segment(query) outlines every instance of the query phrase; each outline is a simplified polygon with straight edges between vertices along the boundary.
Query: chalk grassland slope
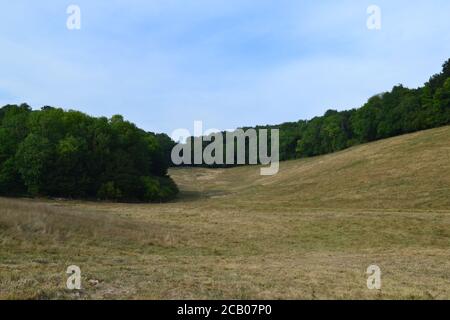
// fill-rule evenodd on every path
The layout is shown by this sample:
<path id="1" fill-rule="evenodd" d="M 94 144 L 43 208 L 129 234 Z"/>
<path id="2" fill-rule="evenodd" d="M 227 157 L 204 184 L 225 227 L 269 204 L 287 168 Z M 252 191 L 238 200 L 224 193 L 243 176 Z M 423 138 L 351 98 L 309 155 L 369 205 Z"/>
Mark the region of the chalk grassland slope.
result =
<path id="1" fill-rule="evenodd" d="M 280 172 L 274 176 L 260 176 L 259 167 L 243 167 L 231 169 L 215 170 L 200 168 L 190 170 L 172 170 L 172 175 L 188 196 L 196 195 L 214 199 L 214 205 L 247 207 L 270 210 L 276 208 L 297 210 L 303 208 L 395 209 L 446 210 L 450 209 L 450 128 L 448 126 L 361 145 L 339 152 L 319 157 L 280 162 Z"/>
<path id="2" fill-rule="evenodd" d="M 191 299 L 218 298 L 365 299 L 411 298 L 416 299 L 450 299 L 450 127 L 444 127 L 360 146 L 330 155 L 281 163 L 280 173 L 272 177 L 261 177 L 257 166 L 228 169 L 173 169 L 171 174 L 183 191 L 179 200 L 165 204 L 128 204 L 0 199 L 0 298 L 36 298 L 65 299 L 114 298 Z M 82 291 L 74 292 L 65 289 L 67 265 L 79 265 L 82 271 Z M 370 264 L 380 265 L 382 272 L 382 290 L 367 290 L 365 271 Z"/>

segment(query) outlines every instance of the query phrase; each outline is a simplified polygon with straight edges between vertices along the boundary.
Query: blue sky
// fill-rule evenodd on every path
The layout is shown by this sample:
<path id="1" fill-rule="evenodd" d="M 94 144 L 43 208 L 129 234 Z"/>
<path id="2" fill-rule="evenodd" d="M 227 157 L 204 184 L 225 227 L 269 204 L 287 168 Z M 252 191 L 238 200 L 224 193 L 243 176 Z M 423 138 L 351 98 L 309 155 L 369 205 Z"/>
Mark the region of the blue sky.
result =
<path id="1" fill-rule="evenodd" d="M 178 128 L 192 129 L 194 120 L 202 120 L 206 128 L 229 129 L 245 125 L 272 124 L 310 118 L 331 108 L 340 110 L 361 106 L 370 96 L 388 90 L 398 82 L 413 88 L 421 85 L 434 73 L 439 72 L 444 61 L 450 58 L 450 0 L 412 1 L 356 1 L 176 0 L 113 0 L 33 1 L 16 0 L 0 3 L 0 104 L 27 102 L 35 108 L 50 105 L 76 109 L 95 116 L 121 114 L 146 130 L 169 133 Z M 367 7 L 372 4 L 379 5 L 382 15 L 382 28 L 378 31 L 366 29 Z M 81 8 L 81 30 L 70 31 L 66 27 L 66 9 L 72 3 Z"/>

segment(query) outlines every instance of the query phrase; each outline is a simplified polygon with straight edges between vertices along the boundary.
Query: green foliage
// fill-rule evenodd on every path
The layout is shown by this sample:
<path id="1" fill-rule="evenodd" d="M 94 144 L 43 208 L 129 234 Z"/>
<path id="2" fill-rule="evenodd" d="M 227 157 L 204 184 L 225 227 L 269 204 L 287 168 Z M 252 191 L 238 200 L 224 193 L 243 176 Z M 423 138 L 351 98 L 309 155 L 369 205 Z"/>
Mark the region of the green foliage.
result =
<path id="1" fill-rule="evenodd" d="M 168 136 L 145 132 L 118 115 L 114 116 L 109 120 L 105 118 L 94 118 L 77 111 L 65 111 L 59 108 L 45 107 L 38 111 L 32 111 L 30 107 L 24 104 L 19 106 L 9 105 L 0 109 L 0 195 L 16 195 L 51 196 L 77 198 L 96 198 L 123 201 L 165 201 L 174 197 L 178 191 L 174 183 L 167 175 L 167 170 L 170 163 L 170 150 L 173 143 Z M 157 182 L 152 187 L 150 193 L 147 179 L 152 179 Z"/>
<path id="2" fill-rule="evenodd" d="M 18 171 L 15 163 L 14 158 L 10 158 L 3 162 L 0 168 L 0 194 L 5 195 L 9 195 L 26 194 L 27 189 Z"/>
<path id="3" fill-rule="evenodd" d="M 145 199 L 158 199 L 162 201 L 167 198 L 172 198 L 173 194 L 172 190 L 178 190 L 175 184 L 172 180 L 165 177 L 153 177 L 147 176 L 149 177 L 141 177 L 142 181 L 145 187 L 144 196 Z"/>
<path id="4" fill-rule="evenodd" d="M 368 142 L 416 131 L 450 124 L 450 59 L 444 64 L 442 73 L 433 76 L 421 89 L 408 89 L 400 85 L 396 86 L 389 92 L 374 96 L 361 108 L 343 112 L 329 111 L 323 116 L 315 118 L 299 129 L 296 151 L 296 157 L 312 156 L 334 152 L 356 144 Z M 289 154 L 288 151 L 283 150 L 281 154 Z"/>
<path id="5" fill-rule="evenodd" d="M 101 186 L 98 192 L 98 198 L 102 199 L 103 200 L 111 200 L 120 199 L 122 198 L 122 194 L 120 190 L 121 189 L 116 188 L 114 182 L 110 181 L 101 185 Z"/>
<path id="6" fill-rule="evenodd" d="M 309 157 L 338 151 L 357 144 L 369 142 L 398 135 L 450 124 L 450 59 L 443 66 L 443 71 L 431 77 L 429 81 L 423 87 L 416 89 L 409 89 L 400 85 L 396 86 L 389 92 L 377 95 L 369 99 L 361 108 L 344 111 L 329 110 L 322 116 L 314 118 L 308 121 L 289 122 L 276 126 L 257 126 L 256 129 L 267 129 L 276 128 L 280 130 L 280 160 L 286 160 L 303 157 Z M 202 147 L 206 147 L 209 143 L 204 143 Z"/>
<path id="7" fill-rule="evenodd" d="M 32 195 L 37 195 L 42 192 L 46 183 L 48 163 L 51 159 L 52 155 L 52 146 L 47 138 L 45 138 L 36 134 L 30 133 L 19 146 L 18 150 L 15 157 L 18 171 L 20 173 L 22 180 L 28 189 L 28 193 Z"/>

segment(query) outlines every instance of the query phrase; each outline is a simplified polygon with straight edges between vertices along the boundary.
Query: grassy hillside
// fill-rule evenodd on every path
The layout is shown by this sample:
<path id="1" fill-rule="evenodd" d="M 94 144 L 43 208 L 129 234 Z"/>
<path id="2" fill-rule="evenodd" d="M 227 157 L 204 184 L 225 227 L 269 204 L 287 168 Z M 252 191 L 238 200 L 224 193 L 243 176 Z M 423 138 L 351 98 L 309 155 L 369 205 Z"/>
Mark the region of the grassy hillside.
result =
<path id="1" fill-rule="evenodd" d="M 172 170 L 171 174 L 187 195 L 212 198 L 215 205 L 246 207 L 271 210 L 277 208 L 297 210 L 303 208 L 393 209 L 444 210 L 450 209 L 450 126 L 439 128 L 401 136 L 358 146 L 339 152 L 319 157 L 281 162 L 279 174 L 272 176 L 260 176 L 258 167 L 244 167 L 222 170 L 199 168 L 188 170 Z"/>
<path id="2" fill-rule="evenodd" d="M 282 163 L 279 175 L 271 177 L 260 177 L 258 166 L 227 169 L 175 169 L 170 172 L 182 191 L 178 201 L 165 204 L 125 204 L 61 201 L 0 199 L 0 298 L 155 298 L 300 298 L 304 299 L 347 298 L 357 299 L 418 298 L 450 299 L 450 126 L 359 146 L 331 155 Z M 83 280 L 81 293 L 65 290 L 66 267 L 72 264 L 80 266 Z M 371 291 L 366 288 L 366 268 L 372 264 L 380 265 L 382 272 L 382 290 Z"/>

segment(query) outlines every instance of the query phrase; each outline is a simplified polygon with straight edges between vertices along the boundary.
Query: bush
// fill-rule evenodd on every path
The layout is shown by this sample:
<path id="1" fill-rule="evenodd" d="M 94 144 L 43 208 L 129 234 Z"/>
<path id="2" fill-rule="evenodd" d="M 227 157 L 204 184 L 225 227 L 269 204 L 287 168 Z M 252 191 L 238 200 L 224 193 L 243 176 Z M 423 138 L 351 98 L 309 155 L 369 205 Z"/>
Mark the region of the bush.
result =
<path id="1" fill-rule="evenodd" d="M 120 199 L 122 198 L 122 194 L 120 190 L 121 189 L 116 188 L 114 182 L 111 182 L 111 181 L 106 183 L 102 184 L 97 194 L 99 199 L 106 200 L 113 200 Z"/>
<path id="2" fill-rule="evenodd" d="M 148 176 L 140 178 L 144 186 L 144 200 L 155 202 L 156 201 L 162 201 L 165 199 L 170 199 L 174 197 L 178 193 L 178 189 L 176 185 L 170 177 L 158 177 Z"/>

